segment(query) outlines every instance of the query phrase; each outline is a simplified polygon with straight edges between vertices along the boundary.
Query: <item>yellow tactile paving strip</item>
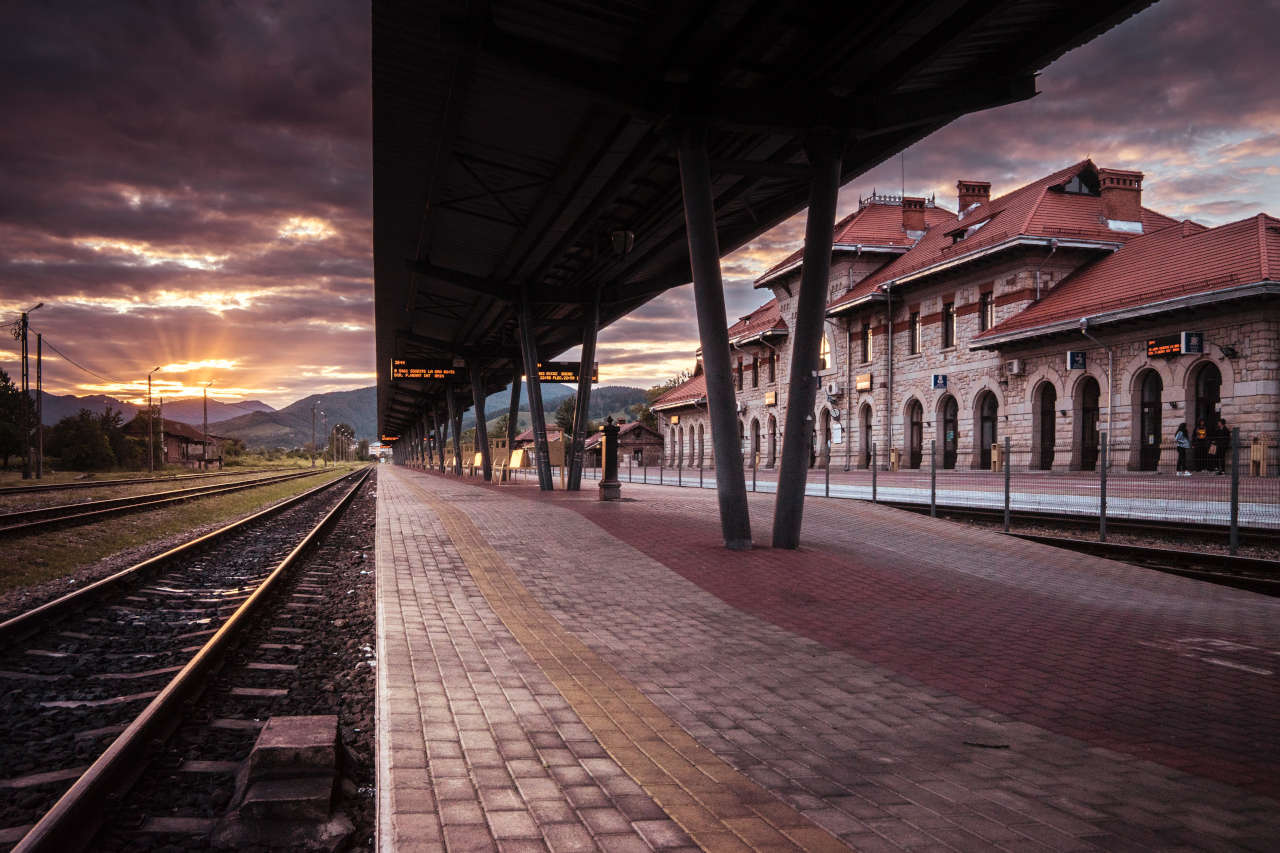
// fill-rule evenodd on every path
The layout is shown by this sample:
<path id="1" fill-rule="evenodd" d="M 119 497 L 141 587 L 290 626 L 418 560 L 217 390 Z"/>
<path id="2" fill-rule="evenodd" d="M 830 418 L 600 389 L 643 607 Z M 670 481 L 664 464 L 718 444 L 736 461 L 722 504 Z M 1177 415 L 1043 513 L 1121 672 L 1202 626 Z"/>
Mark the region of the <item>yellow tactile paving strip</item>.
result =
<path id="1" fill-rule="evenodd" d="M 545 611 L 465 513 L 412 484 L 425 503 L 436 513 L 491 608 L 621 768 L 635 781 L 706 851 L 783 850 L 846 851 L 850 848 L 706 749 L 612 667 Z"/>

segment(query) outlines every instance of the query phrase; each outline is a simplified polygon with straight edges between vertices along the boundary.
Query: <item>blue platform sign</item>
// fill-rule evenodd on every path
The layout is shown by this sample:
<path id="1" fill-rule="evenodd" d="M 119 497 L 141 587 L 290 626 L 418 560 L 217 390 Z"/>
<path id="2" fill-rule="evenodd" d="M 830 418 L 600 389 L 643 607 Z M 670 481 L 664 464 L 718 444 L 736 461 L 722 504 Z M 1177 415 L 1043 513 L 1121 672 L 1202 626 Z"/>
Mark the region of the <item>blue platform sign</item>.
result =
<path id="1" fill-rule="evenodd" d="M 1184 354 L 1202 354 L 1204 351 L 1204 337 L 1203 332 L 1197 332 L 1185 331 L 1181 333 L 1181 352 Z"/>
<path id="2" fill-rule="evenodd" d="M 947 383 L 948 377 L 944 374 L 932 374 L 932 387 L 935 389 L 945 389 L 948 387 Z"/>
<path id="3" fill-rule="evenodd" d="M 1067 351 L 1067 368 L 1070 370 L 1082 370 L 1086 369 L 1086 351 Z"/>

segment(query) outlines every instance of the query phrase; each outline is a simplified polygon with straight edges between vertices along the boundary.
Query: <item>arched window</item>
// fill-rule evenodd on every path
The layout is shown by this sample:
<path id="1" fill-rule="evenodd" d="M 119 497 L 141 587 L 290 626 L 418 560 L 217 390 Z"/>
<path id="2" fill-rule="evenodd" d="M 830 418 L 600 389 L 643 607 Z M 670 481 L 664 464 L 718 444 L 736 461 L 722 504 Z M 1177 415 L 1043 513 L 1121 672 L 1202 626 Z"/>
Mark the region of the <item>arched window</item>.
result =
<path id="1" fill-rule="evenodd" d="M 1139 433 L 1137 437 L 1140 447 L 1138 458 L 1138 466 L 1140 470 L 1157 470 L 1161 447 L 1163 382 L 1158 372 L 1154 370 L 1146 370 L 1139 378 L 1137 400 Z"/>
<path id="2" fill-rule="evenodd" d="M 1218 419 L 1221 415 L 1220 411 L 1222 378 L 1219 369 L 1211 363 L 1205 363 L 1198 368 L 1195 374 L 1194 389 L 1194 416 L 1196 423 L 1202 418 L 1210 428 L 1215 427 Z"/>
<path id="3" fill-rule="evenodd" d="M 977 428 L 975 437 L 978 443 L 976 455 L 979 469 L 990 470 L 992 459 L 991 447 L 998 441 L 998 411 L 999 405 L 994 393 L 985 390 L 979 397 L 975 406 L 976 414 Z"/>
<path id="4" fill-rule="evenodd" d="M 919 401 L 913 399 L 908 403 L 907 410 L 908 429 L 907 468 L 916 469 L 921 468 L 922 458 L 923 436 L 923 407 Z"/>
<path id="5" fill-rule="evenodd" d="M 870 468 L 872 463 L 873 421 L 872 406 L 868 403 L 864 403 L 860 411 L 861 442 L 862 462 L 861 467 Z"/>
<path id="6" fill-rule="evenodd" d="M 942 449 L 942 468 L 947 469 L 955 469 L 958 449 L 958 404 L 955 398 L 948 394 L 942 400 L 939 407 L 939 420 L 940 442 Z"/>
<path id="7" fill-rule="evenodd" d="M 1034 419 L 1038 422 L 1034 431 L 1036 442 L 1035 448 L 1036 454 L 1035 467 L 1041 470 L 1051 470 L 1054 460 L 1056 437 L 1056 412 L 1057 396 L 1056 389 L 1051 382 L 1045 381 L 1038 386 L 1036 393 L 1036 405 Z"/>
<path id="8" fill-rule="evenodd" d="M 1079 470 L 1095 471 L 1099 453 L 1100 431 L 1100 385 L 1094 377 L 1085 377 L 1077 387 L 1074 397 L 1076 408 L 1076 418 L 1078 422 Z"/>

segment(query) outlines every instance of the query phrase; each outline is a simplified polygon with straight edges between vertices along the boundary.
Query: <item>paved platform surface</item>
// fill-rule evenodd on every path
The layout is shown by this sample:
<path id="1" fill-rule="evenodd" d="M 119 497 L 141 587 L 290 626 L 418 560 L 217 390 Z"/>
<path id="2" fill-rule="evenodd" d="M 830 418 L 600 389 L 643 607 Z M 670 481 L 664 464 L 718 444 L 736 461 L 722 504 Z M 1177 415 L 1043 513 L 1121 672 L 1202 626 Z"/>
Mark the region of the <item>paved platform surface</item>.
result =
<path id="1" fill-rule="evenodd" d="M 527 485 L 499 488 L 386 465 L 378 470 L 379 844 L 382 849 L 513 850 L 841 849 L 894 850 L 1278 849 L 1280 839 L 1280 605 L 1273 599 L 1157 574 L 886 508 L 847 501 L 807 500 L 803 550 L 730 553 L 719 547 L 714 492 L 627 485 L 624 503 L 598 503 L 593 492 L 542 494 Z M 773 496 L 751 499 L 756 539 L 767 539 Z"/>

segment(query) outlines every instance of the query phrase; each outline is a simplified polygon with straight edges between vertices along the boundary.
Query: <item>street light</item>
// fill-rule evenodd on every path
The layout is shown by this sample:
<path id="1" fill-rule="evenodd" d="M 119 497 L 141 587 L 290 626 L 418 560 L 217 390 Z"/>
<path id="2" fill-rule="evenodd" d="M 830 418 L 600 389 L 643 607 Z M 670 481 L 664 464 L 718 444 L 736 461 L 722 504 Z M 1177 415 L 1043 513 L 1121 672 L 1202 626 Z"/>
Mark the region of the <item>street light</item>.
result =
<path id="1" fill-rule="evenodd" d="M 207 411 L 207 389 L 213 384 L 214 380 L 210 379 L 203 387 L 203 423 L 204 441 L 202 455 L 204 465 L 204 469 L 207 473 L 209 467 L 208 464 L 209 459 L 208 454 L 209 441 Z"/>
<path id="2" fill-rule="evenodd" d="M 154 473 L 154 462 L 153 441 L 154 427 L 154 411 L 152 403 L 152 387 L 151 378 L 153 374 L 161 369 L 161 366 L 157 366 L 147 374 L 148 400 L 148 473 Z"/>
<path id="3" fill-rule="evenodd" d="M 21 390 L 24 400 L 21 415 L 21 421 L 23 437 L 23 454 L 24 460 L 23 479 L 30 479 L 32 475 L 32 465 L 30 441 L 31 426 L 28 419 L 26 406 L 30 401 L 28 338 L 28 330 L 29 324 L 28 315 L 43 306 L 41 302 L 21 313 L 19 327 L 16 331 L 16 335 L 21 342 Z"/>

